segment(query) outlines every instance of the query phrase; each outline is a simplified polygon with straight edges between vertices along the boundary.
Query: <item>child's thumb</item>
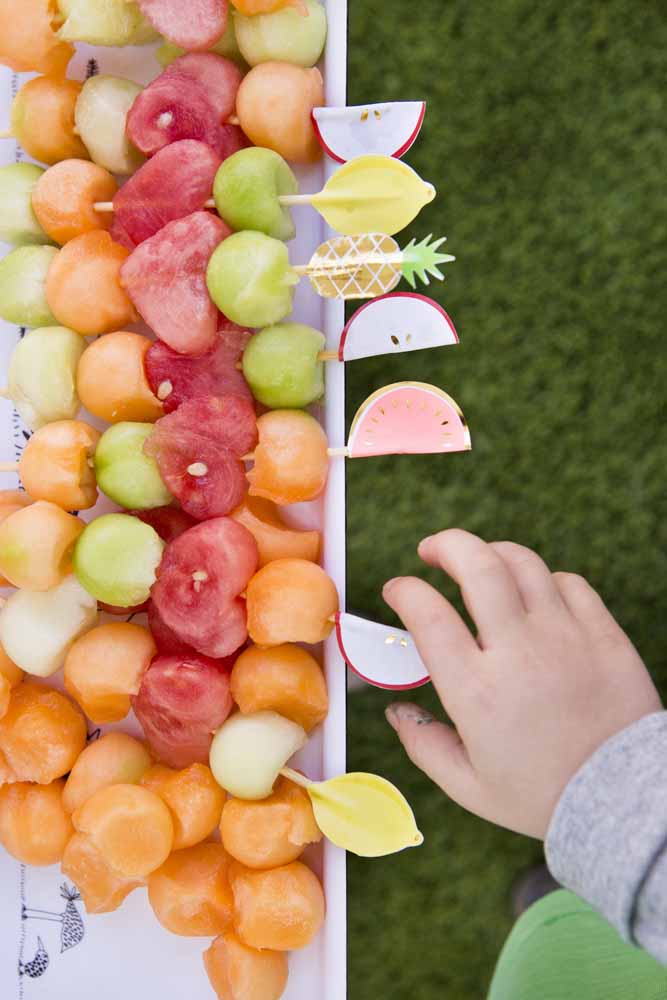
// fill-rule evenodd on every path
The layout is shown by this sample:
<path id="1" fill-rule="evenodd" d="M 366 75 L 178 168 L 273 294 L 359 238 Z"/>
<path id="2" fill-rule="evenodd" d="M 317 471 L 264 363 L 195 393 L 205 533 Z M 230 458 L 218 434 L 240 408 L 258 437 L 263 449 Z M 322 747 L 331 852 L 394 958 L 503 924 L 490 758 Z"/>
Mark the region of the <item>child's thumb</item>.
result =
<path id="1" fill-rule="evenodd" d="M 396 703 L 389 706 L 386 711 L 387 720 L 397 733 L 410 759 L 454 800 L 468 809 L 475 796 L 475 776 L 465 746 L 455 729 L 445 723 L 437 721 L 430 713 L 412 703 Z"/>

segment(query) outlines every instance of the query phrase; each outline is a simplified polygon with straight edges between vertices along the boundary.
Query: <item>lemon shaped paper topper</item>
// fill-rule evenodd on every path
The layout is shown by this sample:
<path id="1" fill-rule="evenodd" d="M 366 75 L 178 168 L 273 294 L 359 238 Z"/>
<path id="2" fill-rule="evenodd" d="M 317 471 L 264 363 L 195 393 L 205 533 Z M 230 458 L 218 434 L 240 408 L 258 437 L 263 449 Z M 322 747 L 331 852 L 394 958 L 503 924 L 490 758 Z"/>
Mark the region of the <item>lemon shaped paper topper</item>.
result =
<path id="1" fill-rule="evenodd" d="M 324 835 L 337 846 L 358 856 L 370 858 L 386 856 L 423 843 L 424 839 L 417 827 L 413 812 L 408 802 L 397 788 L 384 778 L 368 773 L 350 773 L 322 782 L 312 782 L 290 769 L 283 769 L 282 774 L 306 789 L 311 800 L 317 824 Z"/>
<path id="2" fill-rule="evenodd" d="M 342 234 L 355 235 L 371 232 L 393 235 L 408 226 L 417 216 L 423 207 L 435 198 L 436 191 L 432 184 L 424 182 L 412 168 L 399 160 L 384 155 L 367 155 L 351 160 L 334 173 L 321 192 L 313 196 L 312 204 L 333 230 Z"/>

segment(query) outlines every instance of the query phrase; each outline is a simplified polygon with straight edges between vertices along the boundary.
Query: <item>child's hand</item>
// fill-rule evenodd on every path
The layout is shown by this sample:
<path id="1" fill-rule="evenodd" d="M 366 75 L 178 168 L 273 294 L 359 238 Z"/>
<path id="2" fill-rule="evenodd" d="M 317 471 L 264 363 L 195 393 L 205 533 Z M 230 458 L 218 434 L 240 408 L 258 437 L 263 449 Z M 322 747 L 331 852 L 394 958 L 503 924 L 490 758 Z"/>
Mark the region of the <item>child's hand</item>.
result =
<path id="1" fill-rule="evenodd" d="M 386 584 L 383 595 L 412 634 L 455 730 L 410 704 L 396 704 L 387 709 L 388 720 L 397 731 L 411 759 L 456 802 L 484 818 L 524 834 L 544 838 L 558 799 L 575 772 L 606 739 L 645 715 L 661 710 L 660 698 L 638 653 L 598 596 L 583 578 L 565 573 L 553 573 L 532 550 L 507 542 L 489 544 L 461 530 L 449 530 L 422 541 L 418 553 L 427 564 L 440 567 L 459 584 L 465 604 L 479 632 L 476 640 L 452 605 L 427 583 L 415 578 L 398 578 Z"/>

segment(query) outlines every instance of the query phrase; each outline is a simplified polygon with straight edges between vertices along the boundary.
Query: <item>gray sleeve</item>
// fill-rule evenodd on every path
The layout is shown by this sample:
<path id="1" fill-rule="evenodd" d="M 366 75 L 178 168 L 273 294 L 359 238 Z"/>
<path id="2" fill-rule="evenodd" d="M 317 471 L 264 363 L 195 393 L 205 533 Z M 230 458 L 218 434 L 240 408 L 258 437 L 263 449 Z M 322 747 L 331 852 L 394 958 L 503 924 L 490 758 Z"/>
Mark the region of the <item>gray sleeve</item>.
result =
<path id="1" fill-rule="evenodd" d="M 662 963 L 667 965 L 667 711 L 645 717 L 604 743 L 577 773 L 566 788 L 556 808 L 546 839 L 547 862 L 554 878 L 590 903 L 628 940 L 642 947 Z"/>

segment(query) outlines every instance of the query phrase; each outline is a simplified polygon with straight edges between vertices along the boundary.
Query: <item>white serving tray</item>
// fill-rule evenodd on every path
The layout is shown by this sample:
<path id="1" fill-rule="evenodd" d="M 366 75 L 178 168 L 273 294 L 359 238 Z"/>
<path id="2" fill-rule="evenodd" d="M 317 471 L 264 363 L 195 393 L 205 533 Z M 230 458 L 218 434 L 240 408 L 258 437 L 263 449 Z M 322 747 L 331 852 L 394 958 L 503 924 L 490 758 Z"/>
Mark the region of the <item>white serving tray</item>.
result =
<path id="1" fill-rule="evenodd" d="M 9 1000 L 140 1000 L 157 995 L 162 1000 L 208 1000 L 213 997 L 200 956 L 210 942 L 203 938 L 186 939 L 169 934 L 157 922 L 141 889 L 133 893 L 116 913 L 88 917 L 81 902 L 69 902 L 59 894 L 64 879 L 58 866 L 42 869 L 21 866 L 0 849 L 0 999 Z M 344 852 L 326 842 L 306 858 L 323 880 L 327 901 L 327 918 L 322 932 L 307 950 L 290 955 L 290 979 L 284 1000 L 344 1000 L 346 993 L 346 868 Z M 330 699 L 329 717 L 296 761 L 314 779 L 331 777 L 346 771 L 346 668 L 333 635 L 323 649 Z M 296 519 L 324 530 L 324 566 L 338 586 L 342 610 L 345 606 L 345 461 L 333 460 L 324 502 L 302 506 Z M 94 58 L 101 72 L 124 76 L 145 84 L 161 70 L 150 48 L 115 50 L 80 46 L 68 75 L 83 80 Z M 323 65 L 327 105 L 343 106 L 346 96 L 347 0 L 325 0 L 329 18 L 329 34 Z M 326 332 L 328 349 L 336 350 L 344 324 L 344 307 L 340 302 L 320 300 L 303 281 L 297 292 L 294 317 Z M 345 385 L 343 364 L 328 364 L 325 403 L 320 414 L 332 447 L 345 445 Z M 292 261 L 302 264 L 329 234 L 320 217 L 308 207 L 295 210 L 298 236 L 290 246 Z M 25 430 L 9 402 L 0 401 L 0 460 L 16 461 L 26 443 Z M 0 129 L 8 124 L 11 99 L 28 75 L 18 76 L 0 66 Z M 337 164 L 324 158 L 315 168 L 299 171 L 303 191 L 318 191 Z M 11 352 L 22 331 L 0 321 L 0 366 L 4 378 Z M 0 165 L 27 158 L 13 140 L 0 143 Z M 53 915 L 45 920 L 22 920 L 22 906 Z M 36 978 L 28 974 L 39 970 L 40 944 L 49 956 L 48 969 Z M 1 474 L 0 489 L 16 487 L 15 475 Z M 62 947 L 66 942 L 81 938 L 73 947 Z M 11 249 L 0 244 L 0 255 Z M 28 966 L 37 955 L 37 968 Z M 83 919 L 83 937 L 80 931 L 79 916 Z"/>

